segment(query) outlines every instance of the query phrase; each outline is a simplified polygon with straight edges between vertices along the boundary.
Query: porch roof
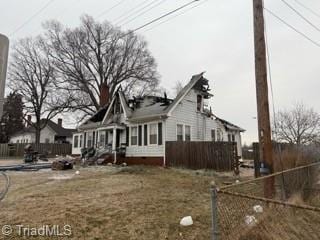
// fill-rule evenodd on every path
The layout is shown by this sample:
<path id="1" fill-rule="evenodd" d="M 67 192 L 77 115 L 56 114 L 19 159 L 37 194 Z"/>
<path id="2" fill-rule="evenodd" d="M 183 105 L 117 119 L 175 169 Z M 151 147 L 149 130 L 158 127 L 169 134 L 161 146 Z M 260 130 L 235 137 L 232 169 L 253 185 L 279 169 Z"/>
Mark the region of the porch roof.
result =
<path id="1" fill-rule="evenodd" d="M 96 130 L 107 130 L 112 129 L 116 128 L 114 129 L 119 129 L 123 130 L 127 127 L 123 124 L 112 123 L 110 124 L 103 124 Z"/>

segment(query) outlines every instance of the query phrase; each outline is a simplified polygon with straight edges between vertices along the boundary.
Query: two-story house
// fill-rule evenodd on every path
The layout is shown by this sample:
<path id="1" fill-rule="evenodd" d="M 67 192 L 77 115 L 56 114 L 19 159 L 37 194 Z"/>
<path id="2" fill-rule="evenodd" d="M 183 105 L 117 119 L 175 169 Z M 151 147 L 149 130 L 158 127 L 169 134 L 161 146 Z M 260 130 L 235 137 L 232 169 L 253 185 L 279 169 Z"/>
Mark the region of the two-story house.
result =
<path id="1" fill-rule="evenodd" d="M 125 148 L 125 157 L 131 162 L 140 162 L 163 165 L 165 158 L 165 141 L 232 141 L 237 143 L 238 156 L 241 156 L 241 134 L 244 130 L 237 126 L 214 115 L 207 103 L 212 96 L 209 88 L 208 81 L 202 73 L 194 76 L 189 82 L 180 92 L 175 99 L 168 99 L 167 97 L 147 96 L 131 99 L 127 99 L 120 88 L 114 95 L 110 103 L 106 105 L 92 117 L 78 128 L 78 132 L 73 135 L 73 154 L 80 154 L 82 148 L 94 147 L 97 148 L 108 148 L 114 152 L 120 148 Z"/>

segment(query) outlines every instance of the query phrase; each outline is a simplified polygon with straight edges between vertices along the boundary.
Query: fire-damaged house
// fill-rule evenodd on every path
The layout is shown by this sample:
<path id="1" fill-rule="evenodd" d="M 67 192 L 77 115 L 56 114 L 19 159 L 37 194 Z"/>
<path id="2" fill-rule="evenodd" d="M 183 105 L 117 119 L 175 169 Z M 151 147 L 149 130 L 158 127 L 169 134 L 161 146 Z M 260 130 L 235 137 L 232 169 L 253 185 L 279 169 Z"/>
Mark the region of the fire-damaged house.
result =
<path id="1" fill-rule="evenodd" d="M 194 76 L 189 82 L 180 92 L 175 99 L 168 99 L 165 93 L 164 97 L 152 96 L 145 96 L 131 99 L 127 99 L 120 87 L 113 96 L 111 101 L 86 122 L 79 126 L 78 132 L 73 135 L 73 154 L 80 154 L 82 148 L 86 148 L 93 147 L 97 149 L 102 149 L 113 154 L 116 152 L 125 157 L 126 163 L 140 163 L 161 165 L 165 163 L 165 142 L 170 141 L 232 141 L 237 143 L 238 156 L 241 156 L 241 133 L 243 129 L 216 116 L 212 113 L 211 108 L 207 106 L 208 99 L 212 97 L 207 80 L 202 73 Z"/>

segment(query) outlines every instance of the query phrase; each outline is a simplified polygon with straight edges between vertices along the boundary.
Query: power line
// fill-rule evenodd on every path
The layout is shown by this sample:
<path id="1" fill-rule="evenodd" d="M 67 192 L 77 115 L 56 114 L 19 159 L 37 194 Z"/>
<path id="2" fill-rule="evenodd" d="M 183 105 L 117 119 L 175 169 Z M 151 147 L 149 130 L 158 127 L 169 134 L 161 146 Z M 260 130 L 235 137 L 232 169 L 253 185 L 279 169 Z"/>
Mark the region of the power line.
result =
<path id="1" fill-rule="evenodd" d="M 119 22 L 119 20 L 122 21 L 123 19 L 124 18 L 129 15 L 130 15 L 131 12 L 142 6 L 150 0 L 146 0 L 141 3 L 132 8 L 128 11 L 119 16 L 118 18 L 114 19 L 114 21 Z"/>
<path id="2" fill-rule="evenodd" d="M 320 18 L 320 14 L 316 12 L 312 9 L 305 5 L 301 2 L 297 0 L 294 0 L 294 1 L 304 8 L 309 11 L 313 14 L 319 18 Z"/>
<path id="3" fill-rule="evenodd" d="M 18 32 L 19 31 L 29 23 L 36 17 L 45 10 L 48 6 L 54 2 L 54 0 L 49 0 L 46 4 L 33 15 L 28 19 L 21 25 L 13 31 L 10 35 L 11 36 Z"/>
<path id="4" fill-rule="evenodd" d="M 203 4 L 208 1 L 210 0 L 205 0 L 200 3 L 194 6 L 189 8 L 182 12 L 173 16 L 172 17 L 167 19 L 167 20 L 161 22 L 148 29 L 147 29 L 143 32 L 147 32 L 150 31 L 155 28 L 172 20 L 180 16 L 193 9 Z"/>
<path id="5" fill-rule="evenodd" d="M 299 34 L 309 41 L 315 45 L 315 46 L 320 47 L 320 43 L 314 40 L 309 37 L 304 33 L 300 31 L 293 26 L 286 22 L 285 20 L 278 16 L 270 10 L 265 7 L 264 8 L 266 12 L 267 12 L 274 17 L 284 24 L 288 27 L 295 31 L 295 32 Z"/>
<path id="6" fill-rule="evenodd" d="M 156 0 L 154 1 L 153 1 L 149 4 L 141 9 L 130 15 L 126 18 L 124 20 L 128 19 L 129 17 L 135 15 L 133 14 L 138 13 L 140 12 L 141 13 L 132 18 L 121 24 L 121 26 L 125 25 L 135 20 L 146 13 L 160 5 L 166 1 L 167 0 L 162 0 L 156 4 L 152 6 L 146 10 L 144 11 L 142 13 L 141 11 L 145 9 L 154 3 L 160 0 Z M 121 21 L 119 22 L 124 22 L 122 21 Z"/>
<path id="7" fill-rule="evenodd" d="M 158 21 L 165 17 L 170 15 L 176 12 L 177 12 L 182 9 L 185 8 L 190 5 L 196 2 L 201 1 L 199 0 L 194 0 L 190 2 L 167 13 L 157 18 L 152 20 L 133 30 L 131 30 L 121 36 L 124 37 L 137 31 L 142 29 L 147 26 L 148 26 L 153 23 Z"/>
<path id="8" fill-rule="evenodd" d="M 311 26 L 315 29 L 320 32 L 320 28 L 318 27 L 314 24 L 301 13 L 290 4 L 285 0 L 279 0 L 281 1 L 293 11 L 301 18 Z"/>
<path id="9" fill-rule="evenodd" d="M 125 0 L 120 0 L 120 1 L 116 3 L 116 4 L 100 13 L 97 17 L 98 18 L 102 17 L 104 15 L 112 10 L 123 3 Z"/>
<path id="10" fill-rule="evenodd" d="M 190 2 L 181 6 L 155 19 L 148 22 L 149 23 L 144 24 L 141 26 L 131 31 L 133 32 L 137 31 L 147 26 L 151 25 L 151 24 L 160 20 L 170 15 L 172 15 L 172 14 L 181 10 L 196 2 L 201 1 L 199 0 L 194 0 Z"/>

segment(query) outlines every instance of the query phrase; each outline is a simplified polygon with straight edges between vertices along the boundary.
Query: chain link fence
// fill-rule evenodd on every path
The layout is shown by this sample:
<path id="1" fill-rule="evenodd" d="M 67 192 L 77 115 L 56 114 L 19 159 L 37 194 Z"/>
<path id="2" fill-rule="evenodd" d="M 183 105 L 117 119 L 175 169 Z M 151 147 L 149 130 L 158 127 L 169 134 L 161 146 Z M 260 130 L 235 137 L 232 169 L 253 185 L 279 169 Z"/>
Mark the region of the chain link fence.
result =
<path id="1" fill-rule="evenodd" d="M 227 186 L 220 188 L 212 185 L 212 240 L 221 240 L 283 240 L 320 239 L 320 162 L 288 170 L 277 173 L 256 179 Z M 266 185 L 271 183 L 274 185 L 271 196 L 270 191 L 266 191 Z"/>

